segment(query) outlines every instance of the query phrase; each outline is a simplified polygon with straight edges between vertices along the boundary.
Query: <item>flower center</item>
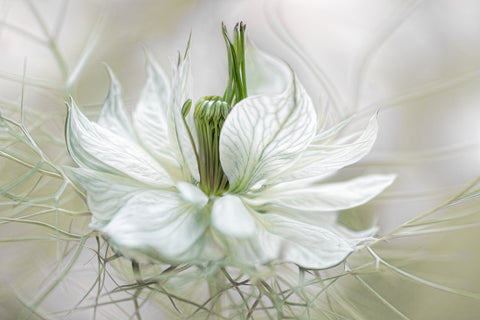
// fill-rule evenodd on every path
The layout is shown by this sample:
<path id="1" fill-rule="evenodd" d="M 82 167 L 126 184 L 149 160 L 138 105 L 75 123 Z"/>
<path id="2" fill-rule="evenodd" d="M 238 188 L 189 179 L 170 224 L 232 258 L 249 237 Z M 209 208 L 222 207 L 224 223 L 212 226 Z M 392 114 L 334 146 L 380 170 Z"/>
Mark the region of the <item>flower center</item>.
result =
<path id="1" fill-rule="evenodd" d="M 195 149 L 200 177 L 199 188 L 208 195 L 220 195 L 227 191 L 229 186 L 228 179 L 223 170 L 220 162 L 219 143 L 221 130 L 227 116 L 235 104 L 247 97 L 247 92 L 245 72 L 245 24 L 239 22 L 234 29 L 233 43 L 229 37 L 225 25 L 222 24 L 222 30 L 227 48 L 228 59 L 229 79 L 223 97 L 217 96 L 207 96 L 200 99 L 196 104 L 193 117 L 198 137 L 198 144 L 196 147 L 191 133 L 188 127 L 191 141 Z M 188 114 L 192 104 L 192 100 L 187 100 L 182 108 L 182 112 L 184 119 Z"/>

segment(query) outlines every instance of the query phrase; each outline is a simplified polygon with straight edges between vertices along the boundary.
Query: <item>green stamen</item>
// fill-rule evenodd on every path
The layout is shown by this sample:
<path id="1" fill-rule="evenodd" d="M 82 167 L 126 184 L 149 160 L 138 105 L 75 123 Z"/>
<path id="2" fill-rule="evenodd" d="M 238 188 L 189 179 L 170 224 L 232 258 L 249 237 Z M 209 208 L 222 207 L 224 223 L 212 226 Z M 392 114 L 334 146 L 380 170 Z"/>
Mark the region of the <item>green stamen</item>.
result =
<path id="1" fill-rule="evenodd" d="M 194 115 L 194 120 L 197 131 L 199 144 L 198 148 L 199 152 L 198 156 L 200 176 L 200 181 L 199 186 L 201 190 L 208 194 L 220 195 L 228 189 L 228 180 L 221 166 L 219 154 L 219 142 L 221 129 L 227 116 L 231 109 L 230 105 L 217 96 L 209 96 L 200 99 L 195 108 Z"/>

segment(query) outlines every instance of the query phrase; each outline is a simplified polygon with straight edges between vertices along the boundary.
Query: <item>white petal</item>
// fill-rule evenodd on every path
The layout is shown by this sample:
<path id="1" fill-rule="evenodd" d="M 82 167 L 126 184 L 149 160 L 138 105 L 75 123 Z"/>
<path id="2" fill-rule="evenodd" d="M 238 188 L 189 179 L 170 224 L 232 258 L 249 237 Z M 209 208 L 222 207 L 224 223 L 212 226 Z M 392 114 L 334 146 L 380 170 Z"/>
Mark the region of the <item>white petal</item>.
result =
<path id="1" fill-rule="evenodd" d="M 228 116 L 222 129 L 220 140 L 220 156 L 222 167 L 228 177 L 231 191 L 238 192 L 246 189 L 260 181 L 276 174 L 292 163 L 295 159 L 309 144 L 315 132 L 316 122 L 316 116 L 312 101 L 299 82 L 295 79 L 289 89 L 281 95 L 273 96 L 257 96 L 246 98 L 236 105 Z"/>
<path id="2" fill-rule="evenodd" d="M 69 109 L 67 120 L 66 137 L 68 149 L 73 159 L 78 165 L 99 171 L 117 174 L 122 173 L 142 182 L 157 186 L 168 186 L 172 185 L 171 179 L 167 172 L 147 153 L 141 148 L 130 140 L 117 135 L 93 122 L 89 121 L 81 112 L 72 99 Z"/>
<path id="3" fill-rule="evenodd" d="M 358 137 L 356 133 L 344 140 L 345 144 L 326 143 L 319 138 L 317 143 L 312 143 L 303 153 L 295 164 L 276 178 L 271 180 L 270 183 L 278 183 L 286 181 L 295 181 L 301 179 L 319 180 L 332 174 L 342 168 L 358 161 L 369 153 L 377 137 L 378 125 L 375 115 L 370 120 L 365 130 Z"/>
<path id="4" fill-rule="evenodd" d="M 114 133 L 123 137 L 131 139 L 135 137 L 129 120 L 125 110 L 122 98 L 122 90 L 119 82 L 110 68 L 107 65 L 107 69 L 111 81 L 109 93 L 100 112 L 98 123 L 101 126 L 108 129 Z"/>
<path id="5" fill-rule="evenodd" d="M 113 218 L 109 224 L 101 231 L 107 234 L 111 242 L 122 251 L 124 249 L 142 252 L 151 257 L 173 262 L 190 262 L 199 256 L 202 245 L 202 237 L 209 223 L 208 217 L 194 206 L 184 202 L 178 194 L 164 191 L 146 191 L 133 196 Z"/>
<path id="6" fill-rule="evenodd" d="M 375 241 L 374 235 L 378 232 L 378 227 L 372 227 L 368 229 L 356 231 L 351 230 L 341 225 L 336 224 L 335 231 L 339 234 L 345 237 L 351 245 L 356 246 L 372 241 Z"/>
<path id="7" fill-rule="evenodd" d="M 321 269 L 331 267 L 343 261 L 354 249 L 347 239 L 325 228 L 300 222 L 283 217 L 277 214 L 264 214 L 262 217 L 266 228 L 259 234 L 258 241 L 266 257 L 277 260 L 292 262 L 304 268 Z"/>
<path id="8" fill-rule="evenodd" d="M 316 145 L 327 144 L 331 143 L 332 140 L 336 138 L 336 137 L 342 129 L 343 129 L 349 124 L 353 117 L 349 117 L 345 119 L 332 126 L 331 128 L 324 130 L 320 132 L 314 137 L 312 141 L 312 145 Z"/>
<path id="9" fill-rule="evenodd" d="M 226 195 L 214 201 L 212 209 L 212 214 L 211 218 L 212 222 L 212 226 L 222 233 L 227 236 L 238 238 L 243 238 L 251 236 L 255 233 L 256 228 L 254 219 L 243 203 L 241 199 L 236 196 L 230 195 Z"/>
<path id="10" fill-rule="evenodd" d="M 147 52 L 146 70 L 147 78 L 141 94 L 135 111 L 133 115 L 135 130 L 142 145 L 155 157 L 161 162 L 173 165 L 178 165 L 176 158 L 176 151 L 174 147 L 175 140 L 169 136 L 169 125 L 168 112 L 170 101 L 170 87 L 167 78 L 162 70 L 154 60 L 150 53 Z"/>
<path id="11" fill-rule="evenodd" d="M 91 227 L 97 229 L 106 225 L 117 212 L 121 209 L 134 193 L 145 188 L 133 180 L 119 176 L 105 173 L 84 168 L 77 168 L 65 167 L 64 171 L 70 179 L 85 189 L 87 193 L 87 205 L 92 214 L 92 220 L 90 224 Z"/>
<path id="12" fill-rule="evenodd" d="M 177 189 L 180 193 L 181 198 L 185 201 L 194 205 L 198 207 L 203 207 L 207 204 L 208 200 L 208 197 L 196 186 L 189 183 L 184 182 L 180 182 L 176 184 L 177 188 Z"/>
<path id="13" fill-rule="evenodd" d="M 169 120 L 173 124 L 171 127 L 171 135 L 175 137 L 180 152 L 180 156 L 188 169 L 191 175 L 196 181 L 200 180 L 197 163 L 195 155 L 194 147 L 190 138 L 182 116 L 181 110 L 185 101 L 191 98 L 190 85 L 190 57 L 189 59 L 188 51 L 183 60 L 180 56 L 178 64 L 174 70 L 171 105 Z M 196 136 L 195 131 L 195 127 L 192 122 L 192 113 L 191 111 L 189 117 L 186 119 L 193 136 Z"/>
<path id="14" fill-rule="evenodd" d="M 257 201 L 261 201 L 267 204 L 299 210 L 312 211 L 334 211 L 346 209 L 358 206 L 367 202 L 376 196 L 393 183 L 395 179 L 396 175 L 372 175 L 364 176 L 344 182 L 315 185 L 303 188 L 297 188 L 293 189 L 289 188 L 287 184 L 277 187 L 273 187 L 260 194 Z"/>
<path id="15" fill-rule="evenodd" d="M 316 211 L 311 211 L 299 210 L 288 207 L 275 206 L 275 197 L 263 199 L 263 192 L 253 194 L 255 195 L 251 198 L 247 198 L 245 195 L 242 199 L 246 206 L 248 206 L 256 211 L 265 212 L 274 212 L 280 214 L 285 217 L 309 224 L 313 224 L 324 227 L 337 225 L 338 211 L 324 211 L 320 212 Z"/>
<path id="16" fill-rule="evenodd" d="M 260 50 L 250 42 L 248 42 L 246 53 L 246 73 L 247 87 L 249 96 L 257 95 L 276 94 L 283 92 L 287 89 L 292 80 L 292 74 L 288 66 L 282 61 L 271 56 Z"/>

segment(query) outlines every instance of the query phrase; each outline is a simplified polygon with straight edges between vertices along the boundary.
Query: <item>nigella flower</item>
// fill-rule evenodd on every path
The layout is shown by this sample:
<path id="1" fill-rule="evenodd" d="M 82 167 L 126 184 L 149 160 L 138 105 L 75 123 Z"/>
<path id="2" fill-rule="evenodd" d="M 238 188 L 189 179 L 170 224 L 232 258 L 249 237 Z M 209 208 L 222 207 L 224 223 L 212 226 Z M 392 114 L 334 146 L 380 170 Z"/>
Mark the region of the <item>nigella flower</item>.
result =
<path id="1" fill-rule="evenodd" d="M 224 26 L 223 31 L 227 46 L 229 66 L 229 80 L 223 96 L 209 96 L 199 99 L 193 110 L 189 92 L 189 55 L 180 57 L 170 82 L 153 58 L 147 54 L 147 80 L 130 122 L 122 103 L 120 85 L 111 72 L 111 89 L 96 123 L 86 118 L 74 102 L 70 102 L 66 133 L 66 138 L 70 154 L 79 167 L 67 169 L 72 180 L 85 189 L 89 208 L 92 214 L 91 227 L 102 233 L 116 251 L 126 255 L 171 263 L 198 263 L 221 259 L 233 264 L 253 265 L 275 261 L 292 262 L 306 268 L 325 268 L 337 264 L 374 234 L 374 228 L 356 233 L 336 223 L 337 211 L 358 206 L 370 200 L 392 183 L 394 175 L 370 175 L 343 182 L 319 183 L 343 167 L 357 161 L 369 152 L 376 138 L 377 128 L 376 119 L 372 118 L 365 130 L 337 140 L 336 136 L 348 121 L 327 129 L 320 125 L 326 111 L 315 107 L 311 99 L 288 66 L 245 43 L 245 26 L 241 24 L 235 27 L 234 40 L 230 41 Z"/>

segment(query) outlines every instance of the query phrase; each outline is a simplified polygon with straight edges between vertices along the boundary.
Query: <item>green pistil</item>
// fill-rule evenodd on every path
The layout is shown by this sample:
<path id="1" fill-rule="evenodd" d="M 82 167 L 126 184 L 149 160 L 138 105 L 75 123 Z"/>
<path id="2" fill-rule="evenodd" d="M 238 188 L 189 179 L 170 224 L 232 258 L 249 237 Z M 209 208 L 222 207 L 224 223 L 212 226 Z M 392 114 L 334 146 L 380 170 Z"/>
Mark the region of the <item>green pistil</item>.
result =
<path id="1" fill-rule="evenodd" d="M 219 152 L 219 142 L 221 129 L 227 116 L 231 109 L 230 105 L 217 96 L 210 96 L 200 99 L 195 108 L 194 115 L 194 120 L 198 136 L 198 155 L 200 179 L 199 187 L 207 194 L 220 195 L 228 189 L 228 180 L 221 166 Z"/>
<path id="2" fill-rule="evenodd" d="M 222 29 L 227 49 L 228 56 L 229 78 L 223 98 L 223 100 L 227 102 L 231 105 L 234 105 L 247 97 L 247 93 L 245 65 L 245 32 L 246 26 L 241 22 L 234 27 L 234 39 L 233 44 L 230 39 L 225 25 L 222 23 Z"/>

